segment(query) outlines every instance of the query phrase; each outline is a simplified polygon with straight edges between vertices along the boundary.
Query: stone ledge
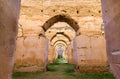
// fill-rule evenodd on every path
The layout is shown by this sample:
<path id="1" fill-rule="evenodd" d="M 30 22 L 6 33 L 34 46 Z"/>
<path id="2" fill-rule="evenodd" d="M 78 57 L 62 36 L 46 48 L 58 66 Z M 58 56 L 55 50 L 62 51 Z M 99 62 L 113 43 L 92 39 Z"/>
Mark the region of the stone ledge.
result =
<path id="1" fill-rule="evenodd" d="M 108 66 L 104 66 L 100 65 L 102 66 L 96 65 L 93 66 L 89 65 L 91 66 L 87 65 L 89 66 L 83 65 L 79 66 L 77 66 L 76 69 L 77 72 L 84 73 L 93 73 L 97 72 L 95 73 L 104 72 L 109 72 L 109 67 Z"/>
<path id="2" fill-rule="evenodd" d="M 14 68 L 14 72 L 39 72 L 37 71 L 43 72 L 45 70 L 44 67 L 32 66 L 28 66 L 30 67 L 26 67 Z"/>

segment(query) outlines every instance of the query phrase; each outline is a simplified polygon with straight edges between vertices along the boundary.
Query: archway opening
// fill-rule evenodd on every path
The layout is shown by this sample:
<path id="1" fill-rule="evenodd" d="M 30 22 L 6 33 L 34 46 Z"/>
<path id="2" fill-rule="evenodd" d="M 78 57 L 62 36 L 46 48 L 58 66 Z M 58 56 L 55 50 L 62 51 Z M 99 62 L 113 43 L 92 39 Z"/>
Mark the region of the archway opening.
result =
<path id="1" fill-rule="evenodd" d="M 75 62 L 74 55 L 74 50 L 73 52 L 72 47 L 74 47 L 73 44 L 73 40 L 76 35 L 76 33 L 79 29 L 79 27 L 76 21 L 74 21 L 71 17 L 70 19 L 70 15 L 68 18 L 68 15 L 57 15 L 51 18 L 47 21 L 46 21 L 44 25 L 42 26 L 45 32 L 45 36 L 48 38 L 50 47 L 51 47 L 53 48 L 51 53 L 51 49 L 48 49 L 48 63 L 55 63 L 56 59 L 57 61 L 61 60 L 63 62 L 61 63 L 65 63 L 74 64 L 75 66 L 74 60 Z"/>
<path id="2" fill-rule="evenodd" d="M 46 31 L 53 25 L 58 22 L 65 22 L 71 26 L 76 32 L 79 30 L 79 26 L 77 22 L 68 15 L 62 14 L 58 15 L 57 15 L 53 17 L 46 21 L 42 27 L 43 27 L 44 31 Z"/>
<path id="3" fill-rule="evenodd" d="M 8 1 L 1 1 L 1 3 L 6 4 L 6 6 L 2 5 L 0 6 L 2 6 L 1 9 L 2 13 L 1 11 L 1 15 L 5 15 L 3 16 L 1 16 L 2 19 L 0 23 L 1 23 L 2 26 L 4 26 L 6 31 L 4 32 L 3 32 L 6 36 L 6 37 L 4 37 L 2 33 L 1 35 L 2 39 L 1 40 L 1 46 L 2 52 L 5 52 L 5 54 L 1 55 L 3 58 L 4 59 L 8 59 L 4 62 L 5 61 L 0 61 L 4 64 L 1 67 L 0 71 L 1 70 L 2 70 L 6 72 L 8 71 L 8 74 L 5 74 L 6 76 L 4 77 L 2 73 L 0 73 L 0 77 L 5 78 L 11 77 L 10 76 L 9 74 L 11 74 L 12 67 L 11 62 L 13 61 L 11 61 L 13 57 L 12 58 L 13 54 L 13 53 L 15 49 L 14 46 L 15 48 L 15 41 L 17 29 L 16 28 L 19 10 L 19 6 L 17 6 L 21 3 L 18 1 L 11 1 L 9 5 L 7 2 Z M 116 78 L 120 79 L 119 78 L 119 62 L 113 61 L 112 60 L 112 58 L 116 58 L 117 59 L 113 59 L 113 60 L 117 60 L 120 58 L 115 56 L 111 56 L 111 52 L 114 55 L 118 54 L 116 55 L 118 56 L 119 52 L 119 43 L 118 45 L 119 40 L 117 40 L 119 39 L 115 40 L 115 42 L 110 43 L 110 46 L 108 46 L 108 50 L 109 48 L 108 52 L 110 52 L 110 53 L 108 53 L 109 58 L 110 58 L 109 60 L 113 67 L 113 70 L 116 76 Z M 106 26 L 116 26 L 115 23 L 116 25 L 118 21 L 119 22 L 119 18 L 117 21 L 114 21 L 112 21 L 113 19 L 114 17 L 114 20 L 115 20 L 117 16 L 117 18 L 118 18 L 117 14 L 118 16 L 119 11 L 117 12 L 116 13 L 112 10 L 108 9 L 112 7 L 109 7 L 109 5 L 115 4 L 112 2 L 114 1 L 110 1 L 108 2 L 104 0 L 104 1 L 102 0 L 103 6 L 104 15 L 109 14 L 105 19 L 106 21 L 107 19 L 107 24 L 105 20 L 106 25 Z M 110 27 L 112 30 L 112 34 L 113 32 L 113 30 L 114 30 L 116 34 L 113 34 L 113 35 L 114 37 L 115 38 L 119 36 L 118 32 L 116 32 L 116 29 L 113 29 L 111 27 Z M 111 35 L 108 34 L 108 43 L 109 41 L 113 40 L 113 38 L 111 36 Z M 7 23 L 6 17 L 4 20 L 4 16 L 7 15 L 8 15 L 7 18 L 8 16 L 11 20 L 10 19 Z M 6 67 L 6 64 L 10 66 L 10 68 L 2 68 L 2 67 Z M 119 5 L 119 1 L 115 6 L 113 5 L 115 9 L 116 8 L 117 9 L 116 5 Z M 17 13 L 13 13 L 12 10 L 13 8 L 16 12 Z M 63 10 L 61 11 L 66 13 L 68 11 Z M 11 9 L 11 11 L 7 12 L 7 9 Z M 81 12 L 77 10 L 77 14 L 78 14 Z M 9 26 L 14 28 L 5 28 Z M 17 5 L 12 6 L 12 4 L 16 3 L 15 4 Z M 112 13 L 113 15 L 111 20 L 111 16 L 110 18 L 111 15 Z M 91 12 L 91 10 L 88 10 L 88 12 Z M 108 10 L 110 10 L 110 12 L 108 13 Z M 109 30 L 106 30 L 106 34 L 107 32 Z M 4 44 L 5 42 L 6 46 L 4 46 Z M 110 17 L 109 21 L 108 18 L 109 17 Z M 11 34 L 9 37 L 9 33 Z M 27 10 L 30 11 L 31 13 L 31 10 Z M 52 11 L 56 12 L 55 10 Z M 43 12 L 43 10 L 40 11 Z M 101 13 L 101 11 L 98 12 Z M 118 24 L 117 27 L 119 27 Z M 46 30 L 46 28 L 43 29 Z M 13 37 L 11 36 L 12 34 L 13 36 Z M 118 36 L 114 36 L 114 35 L 116 35 Z M 10 61 L 9 62 L 9 63 L 6 62 Z M 111 23 L 112 22 L 113 22 L 113 24 Z M 15 35 L 14 33 L 15 30 Z M 109 37 L 110 36 L 110 37 L 112 38 L 109 38 Z M 114 12 L 115 14 L 113 14 Z M 94 16 L 93 14 L 92 16 Z M 9 22 L 10 20 L 10 24 Z M 5 39 L 3 38 L 7 38 Z M 107 44 L 109 45 L 109 43 Z M 114 44 L 115 44 L 114 46 L 113 44 Z M 112 44 L 113 46 L 112 48 Z M 10 55 L 9 53 L 10 51 Z M 115 72 L 114 70 L 115 68 Z M 5 23 L 7 24 L 4 24 Z M 110 39 L 112 40 L 110 40 L 109 40 Z M 10 47 L 12 48 L 9 48 Z M 4 65 L 5 63 L 5 66 Z"/>
<path id="4" fill-rule="evenodd" d="M 59 42 L 60 43 L 56 44 L 55 48 L 56 52 L 57 57 L 56 55 L 57 58 L 52 62 L 55 63 L 60 63 L 58 64 L 63 63 L 61 64 L 66 63 L 68 63 L 67 60 L 66 47 L 65 45 Z"/>

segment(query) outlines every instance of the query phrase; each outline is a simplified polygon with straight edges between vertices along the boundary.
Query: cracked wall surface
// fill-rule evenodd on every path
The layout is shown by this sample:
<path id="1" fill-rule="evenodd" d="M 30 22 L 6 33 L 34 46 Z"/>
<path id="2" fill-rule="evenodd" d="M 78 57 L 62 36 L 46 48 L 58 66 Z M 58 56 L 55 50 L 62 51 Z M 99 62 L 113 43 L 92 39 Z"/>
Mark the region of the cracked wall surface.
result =
<path id="1" fill-rule="evenodd" d="M 48 49 L 48 45 L 50 36 L 46 39 L 44 29 L 40 28 L 47 20 L 56 15 L 64 14 L 68 15 L 72 18 L 78 23 L 80 27 L 79 31 L 76 32 L 75 38 L 71 42 L 70 48 L 74 54 L 74 63 L 76 66 L 76 71 L 82 72 L 88 70 L 94 69 L 98 71 L 103 69 L 107 60 L 106 59 L 103 46 L 104 48 L 104 43 L 105 39 L 104 38 L 104 33 L 103 29 L 104 29 L 103 25 L 105 26 L 105 30 L 107 50 L 108 61 L 111 69 L 116 79 L 120 79 L 120 50 L 120 37 L 119 39 L 120 34 L 119 19 L 120 21 L 119 15 L 120 11 L 119 9 L 120 5 L 120 1 L 118 0 L 101 0 L 102 2 L 102 12 L 101 9 L 101 4 L 100 0 L 22 0 L 21 11 L 19 23 L 17 23 L 18 19 L 20 6 L 20 0 L 0 0 L 0 54 L 0 64 L 1 62 L 0 69 L 0 79 L 11 79 L 12 74 L 13 60 L 15 60 L 15 68 L 16 66 L 18 71 L 26 72 L 26 71 L 30 72 L 37 71 L 41 70 L 41 69 L 45 71 L 45 68 L 47 64 L 47 59 L 52 59 L 47 57 L 48 52 L 46 52 L 53 49 Z M 103 12 L 104 25 L 102 22 L 103 22 L 101 17 Z M 18 38 L 17 39 L 17 48 L 15 42 L 16 40 L 16 35 Z M 17 49 L 16 48 L 15 59 L 14 58 L 15 46 Z M 17 35 L 17 28 L 19 31 L 18 36 Z M 95 53 L 91 55 L 93 56 L 88 56 L 92 53 Z M 19 28 L 20 29 L 18 29 L 17 24 L 18 24 Z M 105 57 L 105 58 L 101 58 L 101 56 Z M 38 57 L 39 61 L 36 61 Z M 101 51 L 103 53 L 98 53 Z M 39 56 L 43 56 L 44 57 L 39 57 Z M 70 23 L 74 23 L 76 22 L 72 22 Z M 88 63 L 88 61 L 90 62 L 92 63 Z M 82 64 L 80 63 L 78 62 L 82 62 Z M 72 37 L 71 35 L 70 38 Z M 92 65 L 90 64 L 93 63 Z M 80 70 L 83 69 L 82 71 Z"/>
<path id="2" fill-rule="evenodd" d="M 81 64 L 80 65 L 82 58 L 84 58 L 83 59 L 82 63 L 89 63 L 87 64 L 85 64 L 86 66 L 91 65 L 90 62 L 100 66 L 100 63 L 102 66 L 106 66 L 107 64 L 106 54 L 105 49 L 105 41 L 103 29 L 103 22 L 102 17 L 101 4 L 100 0 L 65 0 L 67 1 L 59 0 L 33 0 L 22 0 L 20 17 L 19 22 L 18 36 L 17 43 L 17 47 L 15 57 L 15 66 L 16 64 L 15 70 L 17 67 L 20 71 L 24 71 L 19 68 L 22 67 L 25 65 L 26 69 L 28 66 L 28 70 L 32 68 L 34 69 L 29 71 L 36 71 L 41 69 L 37 67 L 45 68 L 44 67 L 43 65 L 46 60 L 43 61 L 44 57 L 44 55 L 42 58 L 43 52 L 44 54 L 47 50 L 47 49 L 43 51 L 41 52 L 40 50 L 42 45 L 44 46 L 45 45 L 40 43 L 40 41 L 42 36 L 44 36 L 50 40 L 58 31 L 59 29 L 59 32 L 63 32 L 67 35 L 68 35 L 71 40 L 72 40 L 70 43 L 71 43 L 70 47 L 71 51 L 71 57 L 70 62 L 74 63 L 75 59 L 74 52 L 73 40 L 75 36 L 76 36 L 77 40 L 77 53 L 78 53 L 76 58 L 79 58 L 75 61 L 78 61 L 77 64 L 79 66 L 83 65 Z M 71 28 L 74 26 L 67 25 L 71 27 L 66 27 L 66 25 L 67 24 L 56 23 L 50 28 L 45 32 L 43 28 L 42 27 L 49 19 L 57 15 L 61 15 L 62 14 L 66 15 L 68 16 L 75 20 L 79 26 L 80 30 L 79 28 L 77 32 L 75 32 L 75 29 Z M 50 53 L 53 52 L 53 49 L 48 47 L 48 57 L 48 62 L 49 60 L 51 61 L 54 55 Z M 53 43 L 50 44 L 52 44 L 57 40 L 62 39 L 66 42 L 69 42 L 67 39 L 66 37 L 61 37 L 58 39 L 58 37 L 55 37 L 55 39 L 53 39 Z M 48 25 L 52 25 L 49 23 L 54 22 L 54 20 L 51 20 L 51 22 L 48 22 Z M 75 25 L 75 22 L 71 21 L 71 25 Z M 81 56 L 81 54 L 86 54 L 85 57 L 82 57 Z M 37 58 L 40 59 L 41 62 L 38 62 Z M 84 45 L 82 48 L 81 45 Z M 90 63 L 87 62 L 88 60 Z M 37 65 L 41 64 L 40 65 L 40 66 Z M 43 62 L 42 64 L 40 63 Z M 55 28 L 54 26 L 55 24 Z M 47 48 L 47 44 L 46 47 Z"/>

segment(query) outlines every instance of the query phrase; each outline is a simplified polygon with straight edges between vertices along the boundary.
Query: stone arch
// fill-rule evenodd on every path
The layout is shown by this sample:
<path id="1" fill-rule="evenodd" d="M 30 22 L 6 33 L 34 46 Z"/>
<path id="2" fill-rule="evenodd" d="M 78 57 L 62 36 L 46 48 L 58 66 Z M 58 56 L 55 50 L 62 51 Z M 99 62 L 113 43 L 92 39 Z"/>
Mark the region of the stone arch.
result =
<path id="1" fill-rule="evenodd" d="M 70 39 L 66 38 L 68 37 L 62 36 L 59 38 L 56 36 L 57 37 L 53 37 L 55 38 L 50 41 L 53 46 L 55 42 L 59 40 L 64 40 L 64 42 L 67 42 L 65 43 L 70 42 L 72 42 L 68 40 Z"/>
<path id="2" fill-rule="evenodd" d="M 66 34 L 63 32 L 58 32 L 49 40 L 51 41 L 58 35 L 56 34 L 61 34 L 66 37 L 69 41 L 71 41 L 70 37 Z"/>
<path id="3" fill-rule="evenodd" d="M 0 50 L 1 48 L 0 54 L 1 52 L 0 59 L 1 60 L 0 63 L 3 65 L 1 66 L 0 67 L 0 79 L 10 79 L 12 74 L 11 75 L 12 71 L 13 63 L 13 58 L 15 50 L 15 43 L 17 35 L 17 24 L 20 8 L 20 0 L 9 0 L 9 3 L 8 0 L 0 0 L 0 4 L 4 4 L 6 5 L 1 5 L 0 9 L 1 13 L 0 18 L 0 24 L 2 29 L 0 30 L 2 34 L 0 34 L 0 44 L 1 42 Z M 100 0 L 102 1 L 102 5 L 103 9 L 102 9 L 103 14 L 105 26 L 105 31 L 107 42 L 107 49 L 109 61 L 110 65 L 111 64 L 114 75 L 115 73 L 116 79 L 120 79 L 120 77 L 119 73 L 120 73 L 119 69 L 119 65 L 120 61 L 119 62 L 120 55 L 118 55 L 115 51 L 119 52 L 120 46 L 120 41 L 119 43 L 120 37 L 120 30 L 119 23 L 120 19 L 119 15 L 120 11 L 119 9 L 120 5 L 119 6 L 120 2 L 119 0 L 109 0 L 111 1 L 105 0 Z M 112 53 L 113 55 L 117 54 L 113 59 Z M 44 30 L 47 30 L 47 27 L 44 27 Z M 6 11 L 9 9 L 11 9 L 10 11 Z M 4 76 L 3 73 L 3 72 L 5 72 Z M 9 16 L 9 20 L 7 19 Z M 4 17 L 5 15 L 6 17 L 6 18 Z M 112 9 L 111 7 L 112 4 Z M 115 39 L 114 41 L 112 40 Z M 7 51 L 6 49 L 7 47 Z"/>
<path id="4" fill-rule="evenodd" d="M 67 45 L 66 41 L 62 40 L 58 40 L 54 42 L 53 45 L 57 46 L 55 44 L 58 42 L 62 42 L 66 45 L 65 46 Z"/>
<path id="5" fill-rule="evenodd" d="M 66 22 L 68 24 L 77 32 L 79 28 L 79 26 L 77 22 L 69 16 L 64 14 L 60 14 L 60 15 L 53 16 L 53 17 L 49 19 L 44 23 L 42 27 L 44 30 L 45 31 L 47 31 L 54 23 L 61 22 Z"/>
<path id="6" fill-rule="evenodd" d="M 54 47 L 56 51 L 55 51 L 57 58 L 59 56 L 58 52 L 59 54 L 58 50 L 57 52 L 58 46 L 62 46 L 64 49 L 63 54 L 62 52 L 62 57 L 66 59 L 66 57 L 64 56 L 66 52 L 66 45 L 65 45 L 63 41 L 63 44 L 60 40 L 58 44 L 58 41 L 57 43 Z"/>

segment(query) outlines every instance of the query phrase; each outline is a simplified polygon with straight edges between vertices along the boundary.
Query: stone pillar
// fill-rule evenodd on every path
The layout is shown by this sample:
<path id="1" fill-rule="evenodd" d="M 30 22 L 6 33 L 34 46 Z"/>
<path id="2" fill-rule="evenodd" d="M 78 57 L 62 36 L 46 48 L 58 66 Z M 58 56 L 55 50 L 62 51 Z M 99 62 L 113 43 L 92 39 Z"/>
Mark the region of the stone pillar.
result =
<path id="1" fill-rule="evenodd" d="M 70 43 L 68 43 L 67 46 L 66 50 L 67 50 L 68 59 L 68 63 L 70 63 L 71 54 L 71 50 Z"/>
<path id="2" fill-rule="evenodd" d="M 49 44 L 48 57 L 48 63 L 53 63 L 54 55 L 54 49 L 53 45 Z"/>
<path id="3" fill-rule="evenodd" d="M 55 46 L 54 49 L 54 59 L 55 61 L 58 57 L 58 54 Z"/>
<path id="4" fill-rule="evenodd" d="M 53 61 L 57 59 L 58 56 L 56 48 L 54 46 L 53 51 Z"/>
<path id="5" fill-rule="evenodd" d="M 68 44 L 66 48 L 67 56 L 67 62 L 69 63 L 70 52 L 69 51 L 69 46 Z"/>
<path id="6" fill-rule="evenodd" d="M 68 56 L 67 47 L 65 47 L 63 51 L 62 57 L 65 58 L 65 59 L 68 63 Z M 57 51 L 57 53 L 58 53 L 58 52 Z"/>
<path id="7" fill-rule="evenodd" d="M 55 48 L 53 46 L 53 62 L 55 59 Z"/>
<path id="8" fill-rule="evenodd" d="M 20 0 L 0 0 L 0 79 L 11 79 L 12 72 L 13 66 L 13 55 L 15 51 L 15 47 L 16 43 L 15 44 L 17 33 L 17 27 L 19 15 L 20 5 Z"/>
<path id="9" fill-rule="evenodd" d="M 74 61 L 75 67 L 77 70 L 78 64 L 78 59 L 77 52 L 77 48 L 76 37 L 73 39 L 73 47 L 74 57 Z"/>
<path id="10" fill-rule="evenodd" d="M 74 60 L 73 55 L 71 44 L 68 44 L 67 51 L 68 49 L 67 53 L 68 51 L 68 63 L 73 64 L 74 64 Z"/>
<path id="11" fill-rule="evenodd" d="M 107 54 L 109 61 L 110 66 L 116 78 L 116 79 L 120 79 L 120 0 L 101 0 L 102 2 L 103 17 L 104 23 L 105 33 L 106 37 L 107 49 Z"/>
<path id="12" fill-rule="evenodd" d="M 46 71 L 46 68 L 48 60 L 48 39 L 46 37 L 42 36 L 40 38 L 40 54 L 41 52 L 40 57 L 40 61 L 41 59 L 40 63 L 42 61 L 43 72 L 44 71 Z"/>

